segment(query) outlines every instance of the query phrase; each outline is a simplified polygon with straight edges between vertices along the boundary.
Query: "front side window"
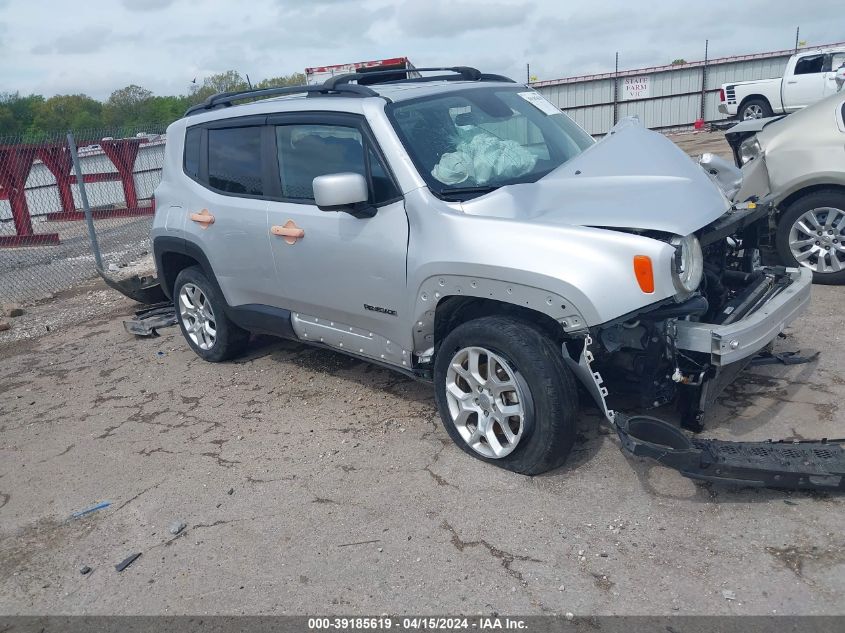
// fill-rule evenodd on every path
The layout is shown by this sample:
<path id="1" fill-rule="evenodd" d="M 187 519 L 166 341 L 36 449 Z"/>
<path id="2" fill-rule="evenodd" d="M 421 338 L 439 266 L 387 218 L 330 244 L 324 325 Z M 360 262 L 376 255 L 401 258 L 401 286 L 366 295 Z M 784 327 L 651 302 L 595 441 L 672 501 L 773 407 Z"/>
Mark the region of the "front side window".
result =
<path id="1" fill-rule="evenodd" d="M 797 75 L 821 73 L 823 70 L 825 55 L 810 55 L 801 58 L 797 61 L 794 74 Z"/>
<path id="2" fill-rule="evenodd" d="M 395 186 L 372 148 L 365 142 L 360 130 L 351 126 L 322 124 L 293 124 L 276 126 L 276 139 L 282 194 L 285 199 L 308 201 L 314 200 L 313 181 L 317 176 L 346 172 L 358 173 L 370 182 L 371 202 L 375 205 L 396 197 L 397 193 Z"/>
<path id="3" fill-rule="evenodd" d="M 261 147 L 261 126 L 208 129 L 208 184 L 213 188 L 223 192 L 259 196 L 263 195 Z"/>
<path id="4" fill-rule="evenodd" d="M 461 198 L 481 194 L 504 185 L 536 181 L 580 153 L 595 142 L 590 136 L 538 94 L 525 88 L 474 88 L 437 96 L 411 100 L 390 105 L 387 109 L 388 115 L 421 175 L 436 194 Z"/>

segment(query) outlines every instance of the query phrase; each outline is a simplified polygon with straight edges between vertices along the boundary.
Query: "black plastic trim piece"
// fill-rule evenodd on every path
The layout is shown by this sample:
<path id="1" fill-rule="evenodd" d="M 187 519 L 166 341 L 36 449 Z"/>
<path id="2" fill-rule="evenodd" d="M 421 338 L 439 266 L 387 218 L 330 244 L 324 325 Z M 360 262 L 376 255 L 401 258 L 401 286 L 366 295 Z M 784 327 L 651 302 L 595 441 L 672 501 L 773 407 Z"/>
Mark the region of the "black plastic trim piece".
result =
<path id="1" fill-rule="evenodd" d="M 457 75 L 429 77 L 415 77 L 402 80 L 393 80 L 386 82 L 391 84 L 409 82 L 451 80 L 482 81 L 485 76 L 478 69 L 464 66 L 457 66 L 453 67 L 432 67 L 403 69 L 407 73 L 414 73 L 434 71 L 449 71 Z M 379 76 L 393 76 L 404 71 L 400 69 L 392 69 L 390 70 L 350 73 L 328 78 L 323 85 L 326 89 L 335 90 L 340 86 L 348 85 L 350 81 L 356 81 L 360 79 L 367 79 L 369 83 L 377 83 L 370 80 Z"/>
<path id="2" fill-rule="evenodd" d="M 236 324 L 246 330 L 295 340 L 299 340 L 292 327 L 290 318 L 292 313 L 288 310 L 261 304 L 247 304 L 235 307 L 229 307 L 226 311 L 228 317 Z"/>
<path id="3" fill-rule="evenodd" d="M 614 424 L 624 449 L 634 456 L 651 458 L 665 466 L 675 469 L 688 478 L 725 484 L 786 489 L 845 490 L 845 452 L 842 439 L 835 440 L 738 442 L 691 438 L 681 430 L 665 421 L 649 416 L 628 416 L 616 412 Z"/>
<path id="4" fill-rule="evenodd" d="M 315 93 L 326 96 L 335 95 L 358 97 L 366 97 L 379 96 L 377 92 L 365 86 L 353 85 L 343 85 L 336 87 L 328 87 L 324 85 L 293 86 L 277 87 L 218 93 L 209 97 L 201 103 L 191 107 L 185 113 L 185 117 L 221 107 L 230 107 L 234 102 L 249 99 L 259 99 L 268 97 L 301 94 L 309 95 Z"/>
<path id="5" fill-rule="evenodd" d="M 168 274 L 163 265 L 164 254 L 171 253 L 185 255 L 198 262 L 203 271 L 220 295 L 223 295 L 208 259 L 201 247 L 195 243 L 185 239 L 168 236 L 158 236 L 153 241 L 153 250 L 156 267 L 161 284 L 162 290 L 167 297 L 172 299 L 172 290 L 166 282 Z"/>

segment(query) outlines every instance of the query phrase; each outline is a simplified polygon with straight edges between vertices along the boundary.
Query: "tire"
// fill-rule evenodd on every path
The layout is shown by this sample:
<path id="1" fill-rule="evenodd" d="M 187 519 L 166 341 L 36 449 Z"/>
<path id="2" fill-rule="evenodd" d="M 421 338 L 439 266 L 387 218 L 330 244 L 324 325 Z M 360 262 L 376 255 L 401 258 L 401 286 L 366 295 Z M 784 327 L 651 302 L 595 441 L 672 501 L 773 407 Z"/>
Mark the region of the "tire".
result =
<path id="1" fill-rule="evenodd" d="M 751 98 L 744 102 L 739 109 L 737 118 L 741 121 L 752 119 L 766 118 L 773 116 L 773 112 L 769 103 L 765 98 Z"/>
<path id="2" fill-rule="evenodd" d="M 230 359 L 243 352 L 249 340 L 249 332 L 232 323 L 225 314 L 226 304 L 215 284 L 211 283 L 199 267 L 194 266 L 182 270 L 176 278 L 173 296 L 180 328 L 188 344 L 198 356 L 209 362 L 219 362 Z"/>
<path id="3" fill-rule="evenodd" d="M 805 195 L 791 203 L 783 212 L 778 221 L 776 237 L 776 246 L 781 261 L 787 266 L 805 266 L 813 270 L 813 283 L 837 285 L 845 283 L 845 192 L 831 189 L 818 191 Z M 806 257 L 801 257 L 800 253 L 813 253 Z"/>
<path id="4" fill-rule="evenodd" d="M 575 437 L 578 396 L 573 376 L 564 363 L 560 347 L 528 322 L 504 316 L 491 316 L 476 319 L 460 325 L 447 335 L 440 346 L 435 360 L 434 381 L 437 406 L 447 433 L 462 450 L 479 459 L 521 474 L 536 475 L 561 466 L 571 451 Z M 478 375 L 485 379 L 484 385 L 470 383 L 463 376 L 468 373 L 470 350 L 478 350 Z M 490 375 L 484 375 L 492 363 L 499 383 L 513 385 L 516 389 L 490 395 Z M 508 406 L 511 410 L 522 405 L 522 414 L 502 419 Z M 515 442 L 505 435 L 503 424 L 507 424 Z M 492 455 L 497 442 L 502 456 Z M 482 418 L 486 408 L 491 417 Z M 475 413 L 465 414 L 470 407 Z M 464 423 L 455 423 L 455 416 Z M 470 399 L 467 394 L 479 396 Z M 492 433 L 493 440 L 486 439 Z"/>

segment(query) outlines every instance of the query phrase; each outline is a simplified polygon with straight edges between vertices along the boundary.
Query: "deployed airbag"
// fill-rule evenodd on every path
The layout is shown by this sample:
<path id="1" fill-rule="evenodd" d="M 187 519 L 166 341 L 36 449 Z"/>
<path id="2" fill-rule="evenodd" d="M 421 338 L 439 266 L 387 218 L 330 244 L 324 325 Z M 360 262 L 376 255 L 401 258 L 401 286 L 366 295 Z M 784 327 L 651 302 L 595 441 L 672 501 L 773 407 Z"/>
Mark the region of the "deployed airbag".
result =
<path id="1" fill-rule="evenodd" d="M 443 154 L 432 171 L 432 175 L 441 182 L 448 185 L 456 185 L 467 182 L 473 185 L 483 185 L 501 178 L 511 178 L 523 175 L 531 171 L 536 163 L 537 157 L 514 140 L 504 140 L 473 126 L 473 131 L 461 131 L 462 140 L 457 144 L 455 151 Z"/>

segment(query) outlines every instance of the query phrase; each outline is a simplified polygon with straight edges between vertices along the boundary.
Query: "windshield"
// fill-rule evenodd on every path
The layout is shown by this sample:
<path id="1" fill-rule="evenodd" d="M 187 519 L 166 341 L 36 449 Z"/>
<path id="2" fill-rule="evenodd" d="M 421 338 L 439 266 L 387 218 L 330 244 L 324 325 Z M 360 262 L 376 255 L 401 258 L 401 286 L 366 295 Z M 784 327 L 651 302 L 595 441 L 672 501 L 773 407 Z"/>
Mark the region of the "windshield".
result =
<path id="1" fill-rule="evenodd" d="M 460 199 L 477 196 L 504 185 L 535 181 L 574 157 L 594 143 L 593 139 L 570 119 L 533 90 L 522 86 L 513 88 L 472 88 L 437 96 L 419 98 L 388 105 L 387 113 L 417 168 L 433 192 L 442 197 Z"/>

